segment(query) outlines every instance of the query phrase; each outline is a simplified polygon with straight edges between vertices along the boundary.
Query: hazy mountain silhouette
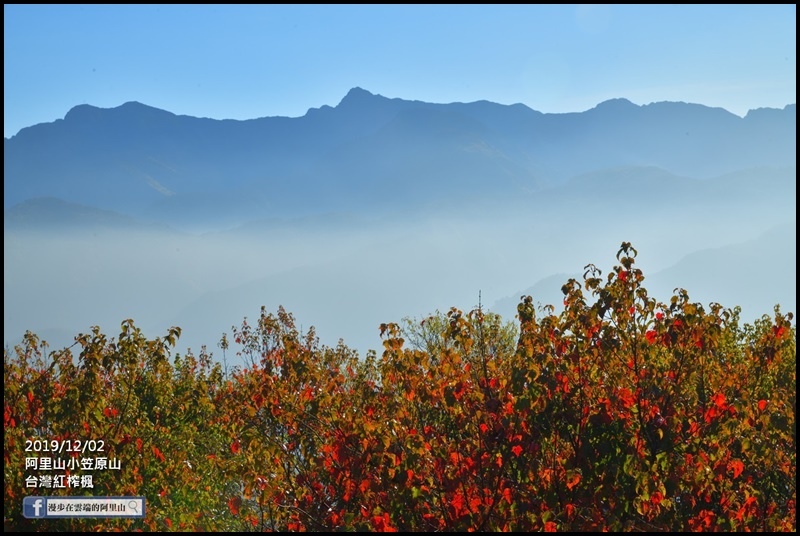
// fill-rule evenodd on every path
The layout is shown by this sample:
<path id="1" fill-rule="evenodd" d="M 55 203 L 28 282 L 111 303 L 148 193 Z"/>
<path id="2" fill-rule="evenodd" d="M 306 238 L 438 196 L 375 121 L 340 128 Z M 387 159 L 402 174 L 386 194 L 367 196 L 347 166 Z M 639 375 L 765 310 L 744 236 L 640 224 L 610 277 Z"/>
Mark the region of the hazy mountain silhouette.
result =
<path id="1" fill-rule="evenodd" d="M 583 113 L 543 114 L 521 105 L 506 106 L 487 102 L 437 104 L 386 98 L 355 87 L 334 107 L 311 108 L 302 118 L 269 117 L 244 121 L 216 120 L 177 115 L 132 101 L 110 110 L 80 104 L 68 112 L 64 119 L 26 128 L 4 142 L 4 208 L 36 197 L 51 197 L 175 225 L 227 226 L 253 219 L 289 217 L 347 210 L 360 212 L 430 208 L 471 200 L 487 201 L 525 198 L 578 174 L 630 166 L 653 166 L 685 177 L 706 178 L 757 166 L 795 166 L 796 108 L 753 110 L 744 119 L 718 108 L 669 101 L 639 107 L 624 99 L 609 100 Z"/>
<path id="2" fill-rule="evenodd" d="M 4 211 L 4 230 L 47 230 L 58 229 L 62 231 L 66 228 L 107 229 L 164 229 L 164 227 L 151 224 L 143 223 L 129 216 L 110 211 L 68 202 L 54 197 L 45 197 L 26 200 Z"/>
<path id="3" fill-rule="evenodd" d="M 775 305 L 780 305 L 783 312 L 796 311 L 796 226 L 793 222 L 772 228 L 753 239 L 714 248 L 701 249 L 685 256 L 669 267 L 653 272 L 644 269 L 645 280 L 643 284 L 650 296 L 667 304 L 676 287 L 686 289 L 692 302 L 698 302 L 706 306 L 713 301 L 727 307 L 742 306 L 742 320 L 749 322 L 764 314 L 771 315 Z M 514 318 L 521 296 L 531 295 L 536 305 L 552 305 L 556 313 L 563 311 L 563 293 L 560 288 L 572 277 L 583 284 L 582 272 L 569 274 L 561 273 L 546 277 L 524 290 L 496 301 L 490 308 L 505 318 Z M 603 271 L 603 282 L 613 263 L 596 263 Z M 652 254 L 644 249 L 641 254 L 646 260 Z M 588 291 L 584 293 L 591 302 L 592 296 Z"/>
<path id="4" fill-rule="evenodd" d="M 4 142 L 4 342 L 16 342 L 27 329 L 53 337 L 52 348 L 70 344 L 74 335 L 97 325 L 113 336 L 122 320 L 132 317 L 148 337 L 163 336 L 172 324 L 184 328 L 179 349 L 207 344 L 213 352 L 222 333 L 266 306 L 272 312 L 281 304 L 305 327 L 316 326 L 324 344 L 335 344 L 339 336 L 358 350 L 380 349 L 378 324 L 456 307 L 469 310 L 481 298 L 510 320 L 521 295 L 530 293 L 536 302 L 561 307 L 561 285 L 591 262 L 607 272 L 622 241 L 634 243 L 650 294 L 667 301 L 675 285 L 686 288 L 693 299 L 742 306 L 748 318 L 770 312 L 776 302 L 791 310 L 796 304 L 796 107 L 752 110 L 743 118 L 718 108 L 669 101 L 642 106 L 617 98 L 580 113 L 543 114 L 520 104 L 508 106 L 487 102 L 437 104 L 383 97 L 355 87 L 337 105 L 312 108 L 301 118 L 271 117 L 240 121 L 181 116 L 133 102 L 108 110 L 81 104 L 62 119 L 26 128 Z"/>

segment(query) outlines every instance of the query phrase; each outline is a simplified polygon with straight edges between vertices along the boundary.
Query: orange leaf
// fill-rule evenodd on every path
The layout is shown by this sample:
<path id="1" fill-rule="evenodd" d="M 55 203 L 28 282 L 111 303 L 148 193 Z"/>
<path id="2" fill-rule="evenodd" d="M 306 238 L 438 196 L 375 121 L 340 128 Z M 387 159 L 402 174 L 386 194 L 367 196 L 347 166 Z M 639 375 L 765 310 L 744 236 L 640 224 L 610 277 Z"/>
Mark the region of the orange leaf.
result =
<path id="1" fill-rule="evenodd" d="M 571 490 L 581 481 L 581 475 L 576 472 L 571 472 L 573 473 L 568 473 L 567 482 L 566 484 L 568 489 Z"/>
<path id="2" fill-rule="evenodd" d="M 733 471 L 733 479 L 738 478 L 743 471 L 745 465 L 739 460 L 734 460 L 728 463 L 728 468 Z"/>

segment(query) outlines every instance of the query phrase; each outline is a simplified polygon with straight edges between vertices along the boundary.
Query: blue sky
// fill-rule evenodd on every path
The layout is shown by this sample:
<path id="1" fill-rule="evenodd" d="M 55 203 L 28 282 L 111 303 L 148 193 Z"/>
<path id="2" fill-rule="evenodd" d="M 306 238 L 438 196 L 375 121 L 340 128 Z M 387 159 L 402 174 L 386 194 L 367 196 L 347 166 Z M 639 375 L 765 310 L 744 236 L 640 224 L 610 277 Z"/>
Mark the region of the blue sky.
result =
<path id="1" fill-rule="evenodd" d="M 611 5 L 459 6 L 415 5 L 338 6 L 116 5 L 5 5 L 4 10 L 4 137 L 12 136 L 24 127 L 61 118 L 76 104 L 112 107 L 134 100 L 176 113 L 204 117 L 243 119 L 276 115 L 301 116 L 311 107 L 336 104 L 355 85 L 381 95 L 434 102 L 469 102 L 483 99 L 506 104 L 521 102 L 541 112 L 584 111 L 609 98 L 624 97 L 640 105 L 669 99 L 722 107 L 740 115 L 759 107 L 780 107 L 796 102 L 796 5 L 747 6 Z"/>

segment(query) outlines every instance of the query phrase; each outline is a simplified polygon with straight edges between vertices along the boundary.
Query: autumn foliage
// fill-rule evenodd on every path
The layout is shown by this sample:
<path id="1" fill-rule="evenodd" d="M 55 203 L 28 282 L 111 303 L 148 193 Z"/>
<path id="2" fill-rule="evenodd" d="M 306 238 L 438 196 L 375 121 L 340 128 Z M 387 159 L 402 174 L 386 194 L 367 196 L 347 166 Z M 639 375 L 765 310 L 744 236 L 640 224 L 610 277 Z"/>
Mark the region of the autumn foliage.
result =
<path id="1" fill-rule="evenodd" d="M 300 334 L 292 316 L 280 308 L 234 330 L 231 345 L 247 366 L 227 373 L 209 354 L 171 356 L 179 329 L 150 341 L 127 319 L 115 340 L 95 329 L 76 338 L 75 348 L 49 353 L 33 333 L 4 357 L 4 522 L 6 530 L 405 531 L 577 531 L 600 530 L 663 531 L 796 531 L 796 329 L 779 308 L 751 324 L 740 325 L 737 309 L 693 303 L 681 288 L 664 304 L 648 296 L 633 246 L 624 242 L 608 275 L 588 265 L 582 282 L 571 280 L 564 285 L 564 312 L 536 308 L 530 296 L 520 299 L 516 340 L 502 345 L 507 334 L 480 307 L 467 313 L 454 309 L 427 324 L 439 344 L 407 347 L 399 324 L 380 325 L 384 351 L 361 357 L 345 346 L 320 347 L 313 330 Z M 121 460 L 120 470 L 95 473 L 94 489 L 26 489 L 25 443 L 34 438 L 104 440 L 107 456 Z M 139 495 L 148 498 L 145 519 L 27 520 L 21 515 L 24 495 Z"/>

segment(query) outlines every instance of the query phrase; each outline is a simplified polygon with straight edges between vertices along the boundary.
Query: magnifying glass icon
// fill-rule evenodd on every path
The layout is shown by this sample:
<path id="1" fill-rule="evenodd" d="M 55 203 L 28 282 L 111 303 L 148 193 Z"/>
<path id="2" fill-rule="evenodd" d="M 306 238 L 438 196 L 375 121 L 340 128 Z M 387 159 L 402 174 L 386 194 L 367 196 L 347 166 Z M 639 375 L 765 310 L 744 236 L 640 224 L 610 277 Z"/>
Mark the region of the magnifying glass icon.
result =
<path id="1" fill-rule="evenodd" d="M 140 508 L 138 501 L 134 500 L 132 500 L 128 502 L 128 506 L 135 514 L 140 515 L 141 515 Z"/>

